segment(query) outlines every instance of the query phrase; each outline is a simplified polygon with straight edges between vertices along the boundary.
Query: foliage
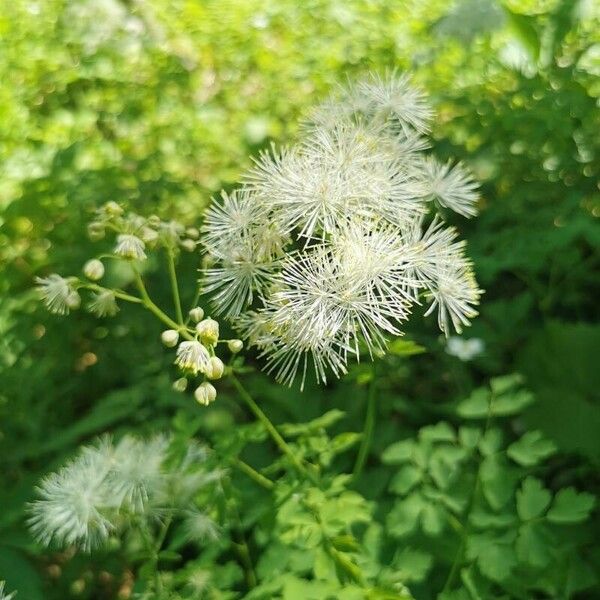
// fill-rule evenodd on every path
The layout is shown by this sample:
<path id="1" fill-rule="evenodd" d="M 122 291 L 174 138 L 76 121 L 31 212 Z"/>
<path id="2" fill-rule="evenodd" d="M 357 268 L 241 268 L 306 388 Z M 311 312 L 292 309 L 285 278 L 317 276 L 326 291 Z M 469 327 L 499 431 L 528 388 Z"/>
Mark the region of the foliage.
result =
<path id="1" fill-rule="evenodd" d="M 0 451 L 3 458 L 0 522 L 0 594 L 30 599 L 154 597 L 155 573 L 173 598 L 437 598 L 588 598 L 596 595 L 600 564 L 593 496 L 598 496 L 597 298 L 598 294 L 598 7 L 590 0 L 437 0 L 390 2 L 318 0 L 234 1 L 18 0 L 5 4 L 0 20 L 0 260 Z M 462 159 L 483 183 L 481 213 L 476 223 L 456 220 L 486 295 L 468 336 L 480 352 L 454 355 L 429 324 L 414 318 L 406 339 L 394 343 L 375 371 L 361 363 L 336 385 L 285 390 L 254 370 L 255 356 L 235 359 L 234 372 L 309 471 L 304 476 L 252 415 L 229 375 L 219 385 L 218 400 L 205 409 L 172 388 L 172 355 L 160 348 L 161 325 L 137 306 L 124 303 L 115 318 L 97 318 L 82 311 L 68 319 L 47 315 L 32 290 L 35 278 L 52 272 L 77 273 L 94 252 L 84 226 L 106 201 L 118 201 L 137 213 L 198 228 L 202 211 L 215 191 L 232 186 L 255 153 L 270 144 L 297 140 L 296 122 L 336 84 L 387 68 L 411 71 L 442 117 L 433 139 L 435 155 Z M 221 531 L 217 541 L 187 541 L 183 521 L 170 526 L 154 568 L 135 537 L 115 538 L 94 554 L 42 549 L 26 530 L 27 508 L 41 479 L 73 458 L 78 447 L 105 432 L 145 439 L 167 431 L 181 452 L 193 438 L 210 447 L 208 467 L 226 470 L 209 504 Z M 159 252 L 143 264 L 149 293 L 159 307 L 173 306 Z M 179 255 L 182 304 L 193 306 L 197 258 L 184 251 Z M 355 477 L 355 471 L 370 393 L 375 398 L 372 440 Z M 110 270 L 111 287 L 133 284 L 130 271 Z M 526 385 L 497 375 L 519 372 L 525 375 Z"/>

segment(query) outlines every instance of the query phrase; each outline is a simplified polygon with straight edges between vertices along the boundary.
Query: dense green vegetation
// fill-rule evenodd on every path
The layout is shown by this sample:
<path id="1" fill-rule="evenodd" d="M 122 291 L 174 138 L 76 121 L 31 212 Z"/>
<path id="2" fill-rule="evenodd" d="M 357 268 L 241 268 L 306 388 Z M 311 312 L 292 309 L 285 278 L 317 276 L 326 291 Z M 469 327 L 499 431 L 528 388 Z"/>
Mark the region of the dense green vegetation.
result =
<path id="1" fill-rule="evenodd" d="M 3 464 L 0 497 L 0 581 L 21 600 L 80 598 L 207 598 L 363 599 L 592 598 L 598 593 L 600 527 L 593 512 L 599 488 L 600 429 L 597 302 L 600 278 L 599 178 L 600 12 L 591 0 L 336 1 L 48 0 L 16 0 L 4 5 L 0 21 L 0 450 Z M 483 185 L 478 219 L 449 218 L 466 240 L 483 295 L 479 316 L 463 337 L 483 340 L 484 351 L 466 362 L 451 354 L 432 321 L 415 315 L 404 338 L 376 363 L 376 387 L 370 365 L 361 363 L 339 382 L 290 390 L 259 371 L 261 363 L 251 351 L 237 361 L 237 375 L 301 460 L 316 466 L 308 475 L 272 442 L 230 378 L 220 382 L 218 400 L 206 408 L 172 389 L 172 357 L 160 344 L 161 323 L 137 306 L 124 304 L 116 317 L 99 319 L 81 310 L 63 318 L 45 312 L 33 287 L 35 276 L 76 273 L 99 249 L 86 230 L 97 208 L 112 200 L 135 212 L 200 226 L 204 207 L 220 189 L 231 189 L 254 155 L 272 142 L 293 143 L 300 118 L 339 82 L 392 68 L 409 71 L 428 92 L 437 112 L 431 134 L 437 156 L 463 159 Z M 190 539 L 178 521 L 151 553 L 140 544 L 141 526 L 111 540 L 109 547 L 90 554 L 39 546 L 26 527 L 27 507 L 41 478 L 106 432 L 116 438 L 171 433 L 170 469 L 176 469 L 195 440 L 208 448 L 207 472 L 222 474 L 198 495 L 219 529 L 218 536 Z M 370 387 L 377 388 L 375 434 L 363 468 L 353 477 Z M 143 273 L 152 296 L 159 306 L 172 306 L 166 267 L 152 257 Z M 199 259 L 194 253 L 181 253 L 178 268 L 184 306 L 193 304 Z M 111 271 L 113 285 L 124 288 L 133 283 L 129 270 Z M 151 521 L 146 532 L 160 538 L 161 528 Z"/>

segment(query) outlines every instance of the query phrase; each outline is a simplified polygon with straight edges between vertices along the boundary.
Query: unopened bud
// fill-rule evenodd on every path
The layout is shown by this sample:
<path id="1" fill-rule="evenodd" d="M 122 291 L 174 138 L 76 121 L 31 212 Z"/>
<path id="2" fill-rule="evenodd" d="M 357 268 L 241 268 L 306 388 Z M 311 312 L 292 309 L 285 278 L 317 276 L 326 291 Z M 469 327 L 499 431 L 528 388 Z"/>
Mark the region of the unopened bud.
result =
<path id="1" fill-rule="evenodd" d="M 87 229 L 88 235 L 91 241 L 98 241 L 104 238 L 105 232 L 104 226 L 100 223 L 96 222 L 93 222 L 88 225 Z"/>
<path id="2" fill-rule="evenodd" d="M 194 228 L 187 228 L 185 232 L 187 236 L 193 240 L 197 240 L 199 237 L 199 233 L 198 229 Z"/>
<path id="3" fill-rule="evenodd" d="M 204 382 L 195 390 L 194 395 L 199 404 L 207 406 L 216 399 L 217 392 L 214 386 L 208 382 Z"/>
<path id="4" fill-rule="evenodd" d="M 210 318 L 206 318 L 199 322 L 196 326 L 196 331 L 200 337 L 201 341 L 208 345 L 212 345 L 216 344 L 219 338 L 219 326 L 218 322 Z"/>
<path id="5" fill-rule="evenodd" d="M 170 329 L 162 332 L 161 336 L 161 340 L 163 344 L 167 347 L 173 347 L 177 345 L 179 338 L 179 334 L 176 330 Z"/>
<path id="6" fill-rule="evenodd" d="M 174 390 L 179 392 L 183 392 L 187 389 L 188 381 L 185 377 L 183 378 L 177 379 L 173 384 L 172 386 Z"/>
<path id="7" fill-rule="evenodd" d="M 156 215 L 152 215 L 148 218 L 147 222 L 149 226 L 156 228 L 161 224 L 161 219 Z"/>
<path id="8" fill-rule="evenodd" d="M 242 340 L 238 339 L 233 339 L 228 341 L 228 347 L 230 351 L 231 352 L 235 354 L 235 353 L 239 353 L 243 348 L 243 344 Z"/>
<path id="9" fill-rule="evenodd" d="M 194 322 L 198 322 L 202 320 L 204 316 L 204 310 L 200 307 L 195 307 L 189 311 L 189 314 L 191 318 Z"/>
<path id="10" fill-rule="evenodd" d="M 124 213 L 123 209 L 120 205 L 113 201 L 108 201 L 104 206 L 105 211 L 110 215 L 113 216 L 118 216 Z"/>
<path id="11" fill-rule="evenodd" d="M 194 240 L 190 239 L 184 239 L 181 243 L 181 247 L 185 250 L 189 252 L 193 252 L 196 248 L 196 243 Z"/>
<path id="12" fill-rule="evenodd" d="M 98 281 L 104 276 L 105 270 L 103 263 L 97 259 L 91 259 L 84 264 L 83 271 L 84 275 L 89 279 L 93 281 Z"/>
<path id="13" fill-rule="evenodd" d="M 220 379 L 223 375 L 225 368 L 225 366 L 221 359 L 213 355 L 210 360 L 207 368 L 205 372 L 207 377 L 212 380 Z"/>

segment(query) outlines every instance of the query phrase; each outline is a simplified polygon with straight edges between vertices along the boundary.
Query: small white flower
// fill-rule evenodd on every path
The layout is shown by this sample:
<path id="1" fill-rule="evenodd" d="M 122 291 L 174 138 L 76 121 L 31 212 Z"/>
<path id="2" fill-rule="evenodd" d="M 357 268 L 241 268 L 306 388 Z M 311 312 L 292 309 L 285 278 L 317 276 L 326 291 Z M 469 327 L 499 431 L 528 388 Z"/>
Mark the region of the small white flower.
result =
<path id="1" fill-rule="evenodd" d="M 452 336 L 448 338 L 446 346 L 446 351 L 449 355 L 454 356 L 465 362 L 472 360 L 484 352 L 485 345 L 482 339 L 476 338 L 466 339 L 456 336 Z"/>
<path id="2" fill-rule="evenodd" d="M 136 236 L 131 234 L 119 234 L 117 237 L 117 243 L 113 252 L 118 256 L 129 259 L 138 260 L 145 260 L 147 257 L 144 251 L 145 249 L 145 244 L 143 240 Z"/>
<path id="3" fill-rule="evenodd" d="M 444 164 L 431 157 L 422 161 L 423 181 L 425 192 L 431 199 L 435 199 L 442 205 L 466 217 L 471 217 L 477 214 L 476 204 L 479 199 L 478 185 L 464 166 L 459 163 L 453 166 L 450 161 Z"/>
<path id="4" fill-rule="evenodd" d="M 98 317 L 103 317 L 107 316 L 111 317 L 115 315 L 119 310 L 114 293 L 108 289 L 104 289 L 92 295 L 92 300 L 88 305 L 88 309 Z"/>
<path id="5" fill-rule="evenodd" d="M 205 344 L 211 346 L 215 345 L 218 341 L 219 337 L 219 323 L 213 319 L 207 318 L 196 324 L 196 331 L 201 341 Z"/>
<path id="6" fill-rule="evenodd" d="M 189 371 L 195 375 L 200 372 L 205 373 L 209 364 L 210 354 L 206 348 L 199 341 L 184 341 L 180 343 L 177 349 L 175 364 L 185 371 Z"/>
<path id="7" fill-rule="evenodd" d="M 62 315 L 68 314 L 70 310 L 78 308 L 80 304 L 80 296 L 74 288 L 72 280 L 64 278 L 56 274 L 52 274 L 45 278 L 36 277 L 37 288 L 48 310 L 52 313 Z"/>
<path id="8" fill-rule="evenodd" d="M 219 537 L 219 529 L 214 520 L 204 513 L 195 510 L 189 511 L 183 523 L 183 530 L 185 531 L 186 537 L 189 541 L 204 543 L 208 541 L 216 541 Z"/>
<path id="9" fill-rule="evenodd" d="M 62 546 L 76 545 L 88 550 L 99 545 L 106 540 L 114 527 L 104 512 L 113 508 L 114 504 L 103 484 L 109 468 L 104 456 L 94 452 L 87 452 L 61 469 L 56 473 L 52 473 L 43 480 L 38 491 L 41 499 L 32 503 L 29 525 L 35 537 L 41 542 L 47 545 L 55 542 Z"/>

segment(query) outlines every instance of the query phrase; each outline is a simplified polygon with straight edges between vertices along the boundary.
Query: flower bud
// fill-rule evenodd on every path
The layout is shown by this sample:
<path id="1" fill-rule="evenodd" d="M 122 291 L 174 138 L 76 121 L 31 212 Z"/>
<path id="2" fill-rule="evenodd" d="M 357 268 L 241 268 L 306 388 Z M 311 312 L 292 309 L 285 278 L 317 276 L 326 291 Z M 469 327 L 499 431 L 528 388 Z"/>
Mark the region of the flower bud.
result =
<path id="1" fill-rule="evenodd" d="M 172 386 L 174 390 L 179 392 L 183 392 L 187 389 L 188 381 L 185 377 L 178 379 L 174 382 Z"/>
<path id="2" fill-rule="evenodd" d="M 196 308 L 189 310 L 189 314 L 191 318 L 194 322 L 198 322 L 202 320 L 204 316 L 204 310 L 200 307 L 194 307 Z"/>
<path id="3" fill-rule="evenodd" d="M 207 406 L 216 399 L 217 392 L 214 386 L 208 382 L 204 382 L 195 390 L 194 395 L 199 404 Z"/>
<path id="4" fill-rule="evenodd" d="M 123 213 L 123 209 L 120 205 L 113 201 L 108 201 L 104 206 L 105 211 L 110 215 L 113 216 L 118 216 L 122 214 Z"/>
<path id="5" fill-rule="evenodd" d="M 208 366 L 206 370 L 206 375 L 209 379 L 214 380 L 220 379 L 223 375 L 225 368 L 225 366 L 221 359 L 213 355 L 210 360 Z"/>
<path id="6" fill-rule="evenodd" d="M 93 281 L 98 281 L 104 276 L 105 270 L 103 263 L 97 259 L 91 259 L 84 264 L 83 271 L 84 275 L 89 279 Z"/>
<path id="7" fill-rule="evenodd" d="M 193 252 L 196 248 L 196 243 L 194 240 L 190 239 L 184 239 L 181 243 L 181 247 L 185 250 L 189 252 Z"/>
<path id="8" fill-rule="evenodd" d="M 79 309 L 81 302 L 81 298 L 76 291 L 71 291 L 68 295 L 66 299 L 66 304 L 69 309 Z"/>
<path id="9" fill-rule="evenodd" d="M 87 228 L 88 236 L 91 241 L 98 241 L 104 238 L 105 234 L 105 230 L 104 226 L 100 223 L 96 222 L 91 222 L 93 223 L 88 224 Z"/>
<path id="10" fill-rule="evenodd" d="M 179 334 L 176 330 L 170 329 L 162 332 L 161 336 L 161 340 L 164 345 L 170 348 L 176 346 L 178 342 L 179 338 Z"/>
<path id="11" fill-rule="evenodd" d="M 210 318 L 206 318 L 199 322 L 196 326 L 196 330 L 202 342 L 208 345 L 212 345 L 216 344 L 219 338 L 219 326 L 218 322 Z"/>
<path id="12" fill-rule="evenodd" d="M 233 339 L 228 341 L 228 347 L 230 351 L 231 352 L 235 354 L 235 353 L 239 353 L 243 348 L 243 344 L 242 340 L 238 339 Z"/>
<path id="13" fill-rule="evenodd" d="M 194 228 L 188 228 L 185 232 L 187 236 L 193 240 L 197 240 L 199 237 L 199 233 L 198 229 Z"/>
<path id="14" fill-rule="evenodd" d="M 159 227 L 161 223 L 161 219 L 156 215 L 152 215 L 148 218 L 147 222 L 150 227 L 154 227 L 155 228 Z"/>

